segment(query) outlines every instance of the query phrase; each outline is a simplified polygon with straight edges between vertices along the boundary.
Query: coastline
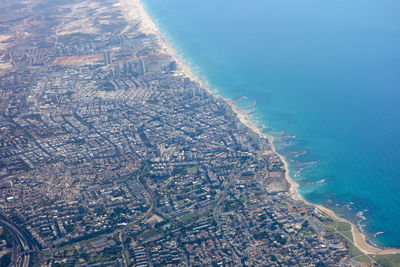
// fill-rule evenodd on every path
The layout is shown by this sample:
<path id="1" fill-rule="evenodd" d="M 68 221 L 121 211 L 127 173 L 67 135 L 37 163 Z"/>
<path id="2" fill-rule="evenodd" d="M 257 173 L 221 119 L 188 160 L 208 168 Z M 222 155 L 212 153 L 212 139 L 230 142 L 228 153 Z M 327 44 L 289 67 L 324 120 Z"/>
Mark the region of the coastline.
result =
<path id="1" fill-rule="evenodd" d="M 362 233 L 355 224 L 346 219 L 342 218 L 337 215 L 331 210 L 321 205 L 311 203 L 307 201 L 299 194 L 298 190 L 299 184 L 294 181 L 291 177 L 289 171 L 289 166 L 287 161 L 283 155 L 279 154 L 276 150 L 273 142 L 274 140 L 272 136 L 269 136 L 261 132 L 261 130 L 249 119 L 247 114 L 239 110 L 230 99 L 225 99 L 232 109 L 236 114 L 241 121 L 243 123 L 252 130 L 261 136 L 270 140 L 271 148 L 273 152 L 277 154 L 284 165 L 285 173 L 285 177 L 290 185 L 289 193 L 291 197 L 295 199 L 303 202 L 309 205 L 314 207 L 328 216 L 335 220 L 346 222 L 350 224 L 355 246 L 361 251 L 366 254 L 375 254 L 382 255 L 395 254 L 400 253 L 400 249 L 394 248 L 382 248 L 372 245 L 368 242 L 366 234 Z"/>
<path id="2" fill-rule="evenodd" d="M 291 197 L 312 206 L 333 219 L 351 224 L 352 232 L 355 246 L 361 251 L 366 254 L 374 254 L 383 255 L 400 253 L 400 249 L 394 248 L 382 248 L 369 244 L 367 240 L 367 236 L 359 230 L 355 224 L 345 219 L 338 216 L 331 210 L 321 205 L 311 203 L 305 200 L 298 192 L 299 185 L 290 177 L 288 163 L 284 157 L 275 150 L 273 137 L 265 134 L 250 120 L 247 114 L 239 110 L 233 102 L 230 99 L 222 98 L 228 103 L 232 110 L 240 120 L 244 124 L 253 131 L 262 137 L 268 139 L 271 146 L 271 150 L 278 155 L 284 166 L 286 179 L 290 185 L 289 193 Z M 130 19 L 141 19 L 140 27 L 142 32 L 155 35 L 159 39 L 158 43 L 161 49 L 175 60 L 177 64 L 177 72 L 181 75 L 189 78 L 194 81 L 198 82 L 209 94 L 214 95 L 214 94 L 191 70 L 184 62 L 172 47 L 170 46 L 165 38 L 144 9 L 140 0 L 120 0 L 119 4 L 125 8 Z"/>
<path id="3" fill-rule="evenodd" d="M 212 93 L 208 88 L 197 76 L 193 74 L 191 70 L 167 41 L 163 35 L 148 14 L 144 9 L 142 4 L 140 0 L 120 0 L 120 5 L 125 6 L 129 13 L 127 14 L 133 19 L 141 19 L 140 27 L 142 32 L 150 34 L 154 34 L 158 39 L 158 43 L 160 47 L 166 54 L 171 56 L 176 61 L 177 65 L 177 71 L 180 75 L 188 77 L 192 80 L 197 82 L 211 94 Z M 134 14 L 136 10 L 139 14 Z"/>

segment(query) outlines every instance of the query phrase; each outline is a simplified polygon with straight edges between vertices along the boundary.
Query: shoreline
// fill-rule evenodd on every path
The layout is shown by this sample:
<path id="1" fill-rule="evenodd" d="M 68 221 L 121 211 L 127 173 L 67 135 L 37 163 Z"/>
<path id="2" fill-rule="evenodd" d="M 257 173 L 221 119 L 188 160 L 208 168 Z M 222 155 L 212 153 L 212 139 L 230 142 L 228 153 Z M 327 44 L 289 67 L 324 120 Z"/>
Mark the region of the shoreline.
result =
<path id="1" fill-rule="evenodd" d="M 317 209 L 333 219 L 340 221 L 349 223 L 351 225 L 351 229 L 354 241 L 354 245 L 361 251 L 366 254 L 374 254 L 381 255 L 396 254 L 400 253 L 400 249 L 396 248 L 384 247 L 380 247 L 372 245 L 368 242 L 366 234 L 362 233 L 353 222 L 350 221 L 335 214 L 334 211 L 327 208 L 321 205 L 312 203 L 309 202 L 302 197 L 298 191 L 299 185 L 291 178 L 289 169 L 289 165 L 284 156 L 278 153 L 275 148 L 274 143 L 274 138 L 261 132 L 261 131 L 248 117 L 248 115 L 238 109 L 231 99 L 223 99 L 229 104 L 232 109 L 236 114 L 241 121 L 243 123 L 252 130 L 263 138 L 267 138 L 270 142 L 271 148 L 272 151 L 277 154 L 284 165 L 285 173 L 285 177 L 287 181 L 290 185 L 289 193 L 292 198 L 296 199 L 316 208 Z"/>
<path id="2" fill-rule="evenodd" d="M 278 155 L 284 165 L 285 173 L 285 178 L 290 185 L 289 194 L 293 198 L 314 207 L 331 218 L 340 221 L 350 223 L 355 246 L 361 251 L 366 254 L 374 254 L 381 255 L 396 254 L 400 253 L 400 249 L 396 248 L 382 248 L 372 245 L 368 242 L 366 234 L 362 233 L 355 224 L 346 219 L 339 217 L 331 210 L 321 205 L 310 203 L 303 198 L 298 191 L 299 184 L 294 181 L 290 176 L 289 165 L 284 156 L 277 152 L 274 145 L 274 138 L 261 132 L 261 130 L 249 119 L 248 115 L 238 109 L 231 99 L 227 98 L 222 98 L 230 106 L 232 110 L 240 120 L 244 124 L 255 133 L 268 140 L 271 146 L 271 150 Z M 159 39 L 158 44 L 162 50 L 177 62 L 177 72 L 183 76 L 187 77 L 194 81 L 199 83 L 210 95 L 215 96 L 215 95 L 191 70 L 188 66 L 167 41 L 145 10 L 140 0 L 120 0 L 119 5 L 126 7 L 128 16 L 132 19 L 140 19 L 140 27 L 142 32 L 155 35 Z M 137 12 L 139 14 L 133 14 Z"/>

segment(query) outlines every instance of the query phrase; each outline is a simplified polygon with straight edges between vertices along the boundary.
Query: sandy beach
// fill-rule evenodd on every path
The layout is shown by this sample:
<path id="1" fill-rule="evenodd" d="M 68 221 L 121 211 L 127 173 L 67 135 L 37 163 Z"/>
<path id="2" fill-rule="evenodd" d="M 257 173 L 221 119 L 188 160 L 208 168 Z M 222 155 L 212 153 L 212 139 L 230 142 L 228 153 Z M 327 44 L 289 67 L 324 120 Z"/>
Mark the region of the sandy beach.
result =
<path id="1" fill-rule="evenodd" d="M 173 57 L 177 63 L 178 75 L 182 75 L 188 77 L 194 81 L 200 83 L 202 87 L 212 94 L 208 87 L 199 79 L 183 61 L 172 47 L 168 43 L 144 9 L 139 0 L 120 0 L 119 4 L 125 12 L 128 20 L 135 21 L 141 21 L 140 28 L 143 33 L 152 34 L 158 37 L 160 48 L 167 54 Z M 290 185 L 290 195 L 295 198 L 315 207 L 327 215 L 336 220 L 348 222 L 352 225 L 352 231 L 355 245 L 363 252 L 367 254 L 393 254 L 400 253 L 400 249 L 394 248 L 381 248 L 370 245 L 367 241 L 366 235 L 361 232 L 354 224 L 345 219 L 339 217 L 332 211 L 320 205 L 313 204 L 306 201 L 301 197 L 297 190 L 299 186 L 289 175 L 289 167 L 287 162 L 283 156 L 277 153 L 284 164 L 286 172 L 286 178 Z M 243 123 L 256 133 L 270 141 L 272 150 L 276 153 L 273 143 L 273 138 L 262 133 L 260 129 L 248 118 L 247 113 L 240 111 L 231 100 L 225 98 L 225 100 Z"/>
<path id="2" fill-rule="evenodd" d="M 143 33 L 150 34 L 157 36 L 161 50 L 166 54 L 170 55 L 176 61 L 177 65 L 177 75 L 185 76 L 199 83 L 203 87 L 210 93 L 211 93 L 207 86 L 195 75 L 193 74 L 191 70 L 183 61 L 178 55 L 174 49 L 170 46 L 155 24 L 144 9 L 142 5 L 139 0 L 120 0 L 120 4 L 127 13 L 131 20 L 141 20 L 140 29 Z"/>

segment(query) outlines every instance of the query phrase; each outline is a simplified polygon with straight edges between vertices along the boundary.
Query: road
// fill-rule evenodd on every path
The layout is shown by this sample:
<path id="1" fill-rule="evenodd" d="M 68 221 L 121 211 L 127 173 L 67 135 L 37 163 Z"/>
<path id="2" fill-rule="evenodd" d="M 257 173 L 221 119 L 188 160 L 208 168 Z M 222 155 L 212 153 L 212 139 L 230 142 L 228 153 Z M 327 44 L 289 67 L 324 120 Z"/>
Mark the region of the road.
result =
<path id="1" fill-rule="evenodd" d="M 12 250 L 12 261 L 11 266 L 19 266 L 26 267 L 30 266 L 33 254 L 39 249 L 35 245 L 31 239 L 20 227 L 16 225 L 4 218 L 0 218 L 0 225 L 9 231 L 14 240 L 14 244 Z"/>

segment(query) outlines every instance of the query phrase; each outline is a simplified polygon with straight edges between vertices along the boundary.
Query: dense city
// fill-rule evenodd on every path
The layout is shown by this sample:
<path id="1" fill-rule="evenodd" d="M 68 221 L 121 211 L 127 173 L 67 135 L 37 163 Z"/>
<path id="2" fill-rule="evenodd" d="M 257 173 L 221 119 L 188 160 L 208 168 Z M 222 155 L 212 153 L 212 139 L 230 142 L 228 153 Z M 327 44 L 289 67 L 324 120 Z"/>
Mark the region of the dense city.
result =
<path id="1" fill-rule="evenodd" d="M 15 0 L 0 3 L 0 231 L 1 264 L 19 266 L 347 266 L 360 266 L 356 258 L 365 256 L 372 266 L 378 264 L 354 249 L 349 225 L 335 221 L 314 207 L 293 196 L 286 178 L 286 169 L 279 155 L 274 152 L 270 138 L 257 133 L 243 123 L 229 103 L 220 97 L 214 96 L 198 81 L 186 75 L 178 58 L 163 47 L 164 39 L 156 32 L 150 32 L 143 27 L 140 14 L 133 2 L 112 0 L 37 0 L 28 2 Z"/>

